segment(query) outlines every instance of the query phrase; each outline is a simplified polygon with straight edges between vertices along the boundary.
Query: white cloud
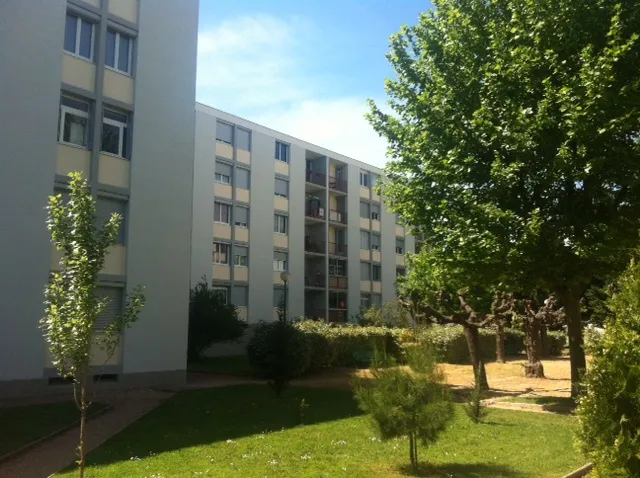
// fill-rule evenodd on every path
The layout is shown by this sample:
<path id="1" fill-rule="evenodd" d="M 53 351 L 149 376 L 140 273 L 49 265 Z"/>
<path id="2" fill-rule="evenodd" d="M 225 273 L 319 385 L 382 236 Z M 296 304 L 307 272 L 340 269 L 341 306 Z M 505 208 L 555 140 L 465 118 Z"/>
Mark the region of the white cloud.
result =
<path id="1" fill-rule="evenodd" d="M 267 14 L 256 14 L 228 19 L 210 28 L 203 28 L 199 34 L 198 57 L 197 96 L 199 101 L 337 152 L 380 167 L 384 165 L 385 143 L 373 130 L 364 117 L 366 110 L 366 98 L 355 96 L 340 97 L 333 94 L 334 85 L 324 77 L 320 78 L 314 73 L 322 59 L 314 56 L 314 46 L 327 38 L 309 21 L 301 17 L 282 18 Z"/>

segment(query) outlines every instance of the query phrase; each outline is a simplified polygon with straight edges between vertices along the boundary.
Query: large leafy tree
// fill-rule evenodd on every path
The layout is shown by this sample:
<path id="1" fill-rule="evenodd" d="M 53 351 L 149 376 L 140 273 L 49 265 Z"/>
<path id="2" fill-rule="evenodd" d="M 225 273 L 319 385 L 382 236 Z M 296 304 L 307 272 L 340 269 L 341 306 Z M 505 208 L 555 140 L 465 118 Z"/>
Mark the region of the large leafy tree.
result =
<path id="1" fill-rule="evenodd" d="M 452 266 L 465 276 L 510 290 L 546 289 L 555 292 L 565 307 L 569 332 L 572 382 L 578 383 L 579 370 L 585 368 L 580 307 L 580 297 L 594 278 L 605 278 L 623 268 L 636 241 L 640 224 L 640 148 L 638 141 L 640 113 L 640 9 L 630 0 L 435 0 L 436 10 L 421 16 L 418 25 L 404 28 L 391 38 L 391 52 L 387 55 L 398 77 L 386 83 L 391 113 L 382 110 L 372 103 L 369 118 L 376 131 L 388 140 L 391 160 L 386 169 L 388 182 L 381 187 L 391 209 L 400 213 L 408 225 L 427 234 L 425 245 L 444 267 Z"/>

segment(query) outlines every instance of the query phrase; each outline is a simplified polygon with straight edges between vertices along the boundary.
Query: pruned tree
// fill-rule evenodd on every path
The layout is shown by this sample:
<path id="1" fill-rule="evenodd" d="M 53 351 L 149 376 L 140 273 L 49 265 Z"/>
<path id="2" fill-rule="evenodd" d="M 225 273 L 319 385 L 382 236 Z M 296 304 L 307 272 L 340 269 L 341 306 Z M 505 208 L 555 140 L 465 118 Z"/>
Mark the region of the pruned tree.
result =
<path id="1" fill-rule="evenodd" d="M 638 240 L 640 225 L 640 109 L 637 102 L 640 97 L 640 13 L 635 2 L 612 0 L 526 0 L 520 1 L 434 0 L 435 9 L 421 16 L 417 25 L 403 28 L 392 38 L 388 58 L 396 74 L 386 84 L 390 113 L 371 103 L 370 121 L 377 132 L 388 141 L 390 160 L 385 170 L 387 181 L 379 188 L 387 205 L 414 231 L 425 231 L 423 247 L 431 249 L 441 267 L 451 268 L 469 281 L 498 285 L 507 290 L 551 290 L 566 308 L 573 390 L 575 396 L 581 370 L 586 367 L 583 345 L 580 298 L 594 278 L 605 280 L 622 270 Z"/>
<path id="2" fill-rule="evenodd" d="M 525 345 L 528 361 L 524 368 L 526 377 L 545 378 L 543 365 L 540 360 L 542 355 L 543 344 L 542 341 L 544 336 L 543 332 L 546 328 L 546 326 L 564 322 L 565 316 L 563 308 L 558 306 L 556 297 L 550 295 L 536 310 L 536 302 L 533 300 L 524 300 L 523 303 L 524 312 L 523 317 L 523 324 L 525 336 Z"/>
<path id="3" fill-rule="evenodd" d="M 146 301 L 141 287 L 136 287 L 128 297 L 123 312 L 108 325 L 104 333 L 97 334 L 94 325 L 100 314 L 108 304 L 108 299 L 98 295 L 98 274 L 102 270 L 109 247 L 115 245 L 122 217 L 114 213 L 106 224 L 96 224 L 95 215 L 96 207 L 87 182 L 79 173 L 70 173 L 70 199 L 65 203 L 61 194 L 49 198 L 47 225 L 54 244 L 62 253 L 59 272 L 53 272 L 45 291 L 45 314 L 40 323 L 54 365 L 60 375 L 73 381 L 74 400 L 80 412 L 80 440 L 78 449 L 80 478 L 84 477 L 85 465 L 85 443 L 87 411 L 93 400 L 88 391 L 92 370 L 92 353 L 97 347 L 103 350 L 106 363 L 114 354 L 120 342 L 123 331 L 135 322 Z"/>
<path id="4" fill-rule="evenodd" d="M 496 359 L 498 363 L 506 363 L 505 348 L 505 327 L 509 325 L 516 311 L 515 299 L 513 294 L 500 291 L 495 293 L 491 308 L 491 323 L 496 331 Z"/>

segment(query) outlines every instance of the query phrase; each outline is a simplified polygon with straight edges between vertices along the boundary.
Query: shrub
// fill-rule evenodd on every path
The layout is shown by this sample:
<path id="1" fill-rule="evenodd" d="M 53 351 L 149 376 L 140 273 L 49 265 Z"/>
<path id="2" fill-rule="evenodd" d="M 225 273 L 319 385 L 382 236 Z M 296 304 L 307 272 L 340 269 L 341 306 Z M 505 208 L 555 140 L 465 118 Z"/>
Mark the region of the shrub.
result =
<path id="1" fill-rule="evenodd" d="M 237 340 L 243 336 L 247 324 L 238 318 L 237 310 L 234 305 L 227 304 L 223 296 L 219 291 L 212 288 L 203 278 L 190 292 L 188 341 L 188 361 L 195 361 L 201 358 L 201 354 L 210 347 L 212 343 Z"/>
<path id="2" fill-rule="evenodd" d="M 547 339 L 545 343 L 542 351 L 544 355 L 549 356 L 554 356 L 561 355 L 563 350 L 567 343 L 567 336 L 565 332 L 555 331 L 548 331 L 547 334 Z"/>
<path id="3" fill-rule="evenodd" d="M 283 320 L 279 320 L 269 323 L 261 322 L 256 327 L 254 333 L 247 347 L 249 361 L 257 376 L 268 379 L 270 385 L 278 397 L 288 385 L 289 381 L 306 373 L 309 369 L 312 351 L 308 337 L 293 325 Z"/>
<path id="4" fill-rule="evenodd" d="M 410 324 L 410 315 L 406 308 L 402 306 L 396 301 L 390 301 L 383 302 L 382 307 L 376 307 L 372 306 L 367 310 L 362 313 L 362 317 L 359 323 L 360 325 L 371 326 L 378 326 L 407 328 Z"/>
<path id="5" fill-rule="evenodd" d="M 377 350 L 371 369 L 373 379 L 354 379 L 354 393 L 361 409 L 369 415 L 381 438 L 385 440 L 403 436 L 409 436 L 410 457 L 412 468 L 416 471 L 418 463 L 418 454 L 417 441 L 421 440 L 423 444 L 434 443 L 453 417 L 454 411 L 449 391 L 446 386 L 444 375 L 437 365 L 433 351 L 426 347 L 414 347 L 407 353 L 407 367 L 399 367 L 394 358 Z"/>
<path id="6" fill-rule="evenodd" d="M 483 363 L 481 362 L 474 376 L 474 386 L 468 397 L 467 402 L 464 406 L 465 411 L 474 424 L 482 423 L 488 412 L 488 411 L 482 402 L 484 393 L 482 381 L 482 377 Z"/>
<path id="7" fill-rule="evenodd" d="M 581 449 L 596 465 L 596 477 L 640 477 L 640 267 L 638 263 L 632 263 L 619 282 L 619 293 L 608 300 L 608 305 L 615 316 L 607 321 L 605 330 L 590 351 L 593 357 L 583 384 L 585 389 L 576 412 L 580 423 L 578 441 Z"/>

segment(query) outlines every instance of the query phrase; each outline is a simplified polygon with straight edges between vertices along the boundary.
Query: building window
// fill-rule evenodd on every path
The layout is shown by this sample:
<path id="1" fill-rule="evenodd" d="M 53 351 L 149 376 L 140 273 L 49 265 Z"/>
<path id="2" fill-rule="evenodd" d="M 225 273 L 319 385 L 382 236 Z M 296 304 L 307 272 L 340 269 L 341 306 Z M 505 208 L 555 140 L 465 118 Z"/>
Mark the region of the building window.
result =
<path id="1" fill-rule="evenodd" d="M 280 287 L 274 287 L 273 302 L 273 306 L 276 307 L 280 307 L 284 305 L 284 289 Z"/>
<path id="2" fill-rule="evenodd" d="M 288 266 L 287 253 L 279 251 L 274 251 L 274 271 L 284 271 L 288 270 Z"/>
<path id="3" fill-rule="evenodd" d="M 370 237 L 370 233 L 367 231 L 360 231 L 361 239 L 360 249 L 364 249 L 369 250 L 371 246 Z"/>
<path id="4" fill-rule="evenodd" d="M 372 188 L 376 186 L 380 178 L 380 176 L 379 175 L 374 173 L 370 173 L 370 184 Z"/>
<path id="5" fill-rule="evenodd" d="M 247 130 L 240 128 L 236 128 L 237 142 L 237 148 L 247 151 L 251 151 L 250 142 L 251 144 L 251 132 Z"/>
<path id="6" fill-rule="evenodd" d="M 365 262 L 361 262 L 361 280 L 364 281 L 370 281 L 371 279 L 371 267 L 370 263 Z"/>
<path id="7" fill-rule="evenodd" d="M 234 246 L 234 265 L 240 267 L 248 267 L 248 247 Z"/>
<path id="8" fill-rule="evenodd" d="M 236 168 L 236 187 L 248 190 L 250 189 L 250 171 L 246 169 L 240 168 Z"/>
<path id="9" fill-rule="evenodd" d="M 360 302 L 360 308 L 366 310 L 368 310 L 371 306 L 371 295 L 367 293 L 361 293 Z"/>
<path id="10" fill-rule="evenodd" d="M 343 309 L 341 310 L 347 309 L 347 296 L 345 292 L 340 292 L 330 291 L 329 298 L 329 308 L 334 309 Z"/>
<path id="11" fill-rule="evenodd" d="M 370 184 L 369 179 L 369 173 L 365 171 L 360 171 L 360 185 L 368 188 Z"/>
<path id="12" fill-rule="evenodd" d="M 213 260 L 214 264 L 229 265 L 229 245 L 224 243 L 214 242 L 214 247 Z"/>
<path id="13" fill-rule="evenodd" d="M 215 286 L 211 289 L 215 292 L 222 298 L 225 305 L 228 304 L 228 288 L 226 287 L 215 287 Z"/>
<path id="14" fill-rule="evenodd" d="M 122 157 L 126 157 L 128 145 L 127 141 L 128 137 L 128 119 L 126 115 L 105 109 L 103 113 L 102 136 L 102 144 L 101 151 Z"/>
<path id="15" fill-rule="evenodd" d="M 126 74 L 131 74 L 132 68 L 132 51 L 133 39 L 128 36 L 112 30 L 107 30 L 105 65 L 119 72 Z"/>
<path id="16" fill-rule="evenodd" d="M 216 201 L 214 204 L 214 222 L 225 224 L 230 224 L 230 205 L 222 203 Z"/>
<path id="17" fill-rule="evenodd" d="M 281 197 L 284 198 L 288 198 L 288 181 L 279 178 L 275 178 L 275 196 Z"/>
<path id="18" fill-rule="evenodd" d="M 280 214 L 274 214 L 274 232 L 280 234 L 284 234 L 284 235 L 288 234 L 288 217 Z"/>
<path id="19" fill-rule="evenodd" d="M 380 235 L 378 234 L 372 234 L 371 237 L 371 250 L 378 251 L 380 250 Z"/>
<path id="20" fill-rule="evenodd" d="M 277 141 L 276 140 L 275 147 L 275 159 L 283 162 L 288 163 L 289 161 L 289 156 L 290 146 L 287 144 Z"/>
<path id="21" fill-rule="evenodd" d="M 215 181 L 219 183 L 226 184 L 231 184 L 232 172 L 232 166 L 228 164 L 216 161 L 215 168 Z"/>
<path id="22" fill-rule="evenodd" d="M 370 204 L 365 202 L 360 202 L 360 217 L 362 218 L 369 219 L 370 217 Z"/>
<path id="23" fill-rule="evenodd" d="M 245 286 L 234 286 L 232 290 L 232 302 L 234 306 L 241 307 L 246 307 L 248 304 L 248 288 Z"/>
<path id="24" fill-rule="evenodd" d="M 234 220 L 235 226 L 239 227 L 248 228 L 249 213 L 249 209 L 245 207 L 235 206 L 235 213 Z"/>
<path id="25" fill-rule="evenodd" d="M 371 219 L 373 220 L 380 221 L 380 206 L 375 204 L 372 204 L 371 207 Z"/>
<path id="26" fill-rule="evenodd" d="M 216 135 L 216 140 L 229 145 L 233 145 L 233 126 L 227 123 L 217 122 Z"/>
<path id="27" fill-rule="evenodd" d="M 374 264 L 373 266 L 372 264 L 372 280 L 375 281 L 381 281 L 381 266 L 379 265 Z"/>
<path id="28" fill-rule="evenodd" d="M 396 278 L 403 277 L 405 277 L 406 273 L 404 268 L 397 268 L 396 273 Z"/>
<path id="29" fill-rule="evenodd" d="M 96 318 L 93 328 L 95 332 L 102 332 L 106 331 L 109 325 L 116 321 L 123 311 L 123 289 L 115 287 L 98 287 L 96 290 L 96 296 L 100 299 L 108 299 L 105 307 Z"/>
<path id="30" fill-rule="evenodd" d="M 96 203 L 96 211 L 95 216 L 96 222 L 100 228 L 101 227 L 108 222 L 114 213 L 119 215 L 121 218 L 120 227 L 116 239 L 116 243 L 121 245 L 125 243 L 125 231 L 126 221 L 125 219 L 126 203 L 122 201 L 110 198 L 98 196 Z"/>
<path id="31" fill-rule="evenodd" d="M 60 110 L 59 141 L 65 143 L 86 147 L 88 143 L 89 119 L 89 104 L 85 102 L 71 98 L 66 96 L 62 96 Z"/>
<path id="32" fill-rule="evenodd" d="M 402 255 L 403 253 L 404 255 L 404 246 L 405 244 L 403 239 L 396 239 L 396 254 Z"/>
<path id="33" fill-rule="evenodd" d="M 376 308 L 379 309 L 381 308 L 382 304 L 382 296 L 379 294 L 372 294 L 371 299 L 371 305 Z"/>
<path id="34" fill-rule="evenodd" d="M 65 32 L 64 49 L 73 54 L 82 57 L 91 61 L 93 60 L 94 32 L 94 24 L 73 14 L 68 13 L 66 17 Z"/>
<path id="35" fill-rule="evenodd" d="M 336 277 L 346 277 L 346 261 L 334 258 L 329 258 L 329 275 Z"/>

